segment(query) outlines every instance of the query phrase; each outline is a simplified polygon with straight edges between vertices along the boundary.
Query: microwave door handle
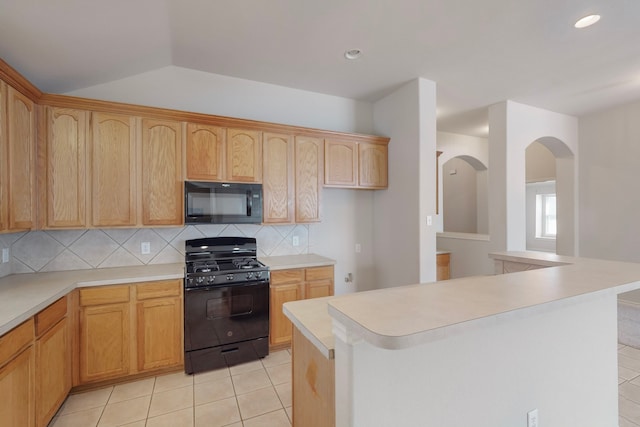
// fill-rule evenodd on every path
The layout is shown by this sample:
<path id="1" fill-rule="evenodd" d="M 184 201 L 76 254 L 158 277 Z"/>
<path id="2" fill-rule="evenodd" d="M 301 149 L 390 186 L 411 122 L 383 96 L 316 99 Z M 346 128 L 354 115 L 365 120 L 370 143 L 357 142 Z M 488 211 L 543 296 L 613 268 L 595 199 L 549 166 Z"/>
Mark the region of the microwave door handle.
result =
<path id="1" fill-rule="evenodd" d="M 252 202 L 251 191 L 247 191 L 246 194 L 247 211 L 247 215 L 249 218 L 252 214 Z"/>

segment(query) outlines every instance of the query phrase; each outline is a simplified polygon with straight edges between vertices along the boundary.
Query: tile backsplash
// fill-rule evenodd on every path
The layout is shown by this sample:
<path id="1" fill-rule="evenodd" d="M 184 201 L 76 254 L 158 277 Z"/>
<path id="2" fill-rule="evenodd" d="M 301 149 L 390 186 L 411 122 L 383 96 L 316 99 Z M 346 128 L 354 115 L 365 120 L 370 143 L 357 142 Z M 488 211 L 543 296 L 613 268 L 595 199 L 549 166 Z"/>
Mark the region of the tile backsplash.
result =
<path id="1" fill-rule="evenodd" d="M 267 256 L 305 254 L 309 252 L 309 227 L 305 225 L 266 226 L 249 224 L 241 224 L 221 225 L 194 225 L 170 228 L 63 230 L 37 231 L 0 235 L 0 247 L 10 249 L 10 263 L 0 264 L 0 277 L 13 273 L 41 272 L 170 263 L 184 261 L 184 244 L 186 240 L 204 237 L 229 236 L 244 236 L 257 238 L 258 256 Z M 141 242 L 150 242 L 150 254 L 141 254 Z M 293 246 L 293 236 L 297 236 L 298 246 Z"/>

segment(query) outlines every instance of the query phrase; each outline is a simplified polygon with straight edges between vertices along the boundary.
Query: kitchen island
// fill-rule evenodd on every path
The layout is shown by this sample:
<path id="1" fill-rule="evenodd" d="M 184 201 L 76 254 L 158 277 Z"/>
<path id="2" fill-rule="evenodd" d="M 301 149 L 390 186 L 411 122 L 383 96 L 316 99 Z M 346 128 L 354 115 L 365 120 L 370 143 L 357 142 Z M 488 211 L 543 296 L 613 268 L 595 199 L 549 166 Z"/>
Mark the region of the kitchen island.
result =
<path id="1" fill-rule="evenodd" d="M 528 412 L 537 409 L 544 426 L 616 426 L 618 421 L 617 396 L 617 294 L 640 288 L 640 264 L 574 259 L 558 260 L 557 266 L 502 275 L 465 278 L 436 283 L 414 285 L 341 296 L 318 302 L 327 306 L 333 329 L 335 364 L 336 426 L 525 426 Z M 317 335 L 309 320 L 296 316 L 296 303 L 285 304 L 285 312 L 305 337 Z M 296 420 L 296 398 L 294 394 L 294 425 L 301 425 Z"/>

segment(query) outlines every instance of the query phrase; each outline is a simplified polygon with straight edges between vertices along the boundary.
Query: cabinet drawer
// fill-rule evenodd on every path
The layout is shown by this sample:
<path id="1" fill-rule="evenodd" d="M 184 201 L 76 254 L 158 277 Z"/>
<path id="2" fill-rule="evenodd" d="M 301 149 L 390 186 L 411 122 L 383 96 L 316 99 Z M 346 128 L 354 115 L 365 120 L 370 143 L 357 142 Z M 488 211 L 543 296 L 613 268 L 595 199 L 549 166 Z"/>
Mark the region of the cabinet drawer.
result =
<path id="1" fill-rule="evenodd" d="M 41 335 L 55 325 L 58 321 L 66 316 L 67 312 L 67 296 L 61 298 L 37 314 L 35 317 L 36 337 Z"/>
<path id="2" fill-rule="evenodd" d="M 33 317 L 29 319 L 0 337 L 0 367 L 8 361 L 22 349 L 34 341 L 34 322 Z"/>
<path id="3" fill-rule="evenodd" d="M 304 269 L 292 269 L 288 270 L 271 271 L 270 284 L 275 285 L 291 283 L 298 283 L 304 281 Z"/>
<path id="4" fill-rule="evenodd" d="M 327 267 L 307 268 L 306 271 L 306 280 L 309 281 L 325 279 L 329 279 L 333 280 L 334 270 L 333 266 L 325 266 Z"/>
<path id="5" fill-rule="evenodd" d="M 129 286 L 125 285 L 121 286 L 110 286 L 80 289 L 79 293 L 80 297 L 80 306 L 86 306 L 100 305 L 107 304 L 129 302 Z"/>
<path id="6" fill-rule="evenodd" d="M 175 296 L 179 296 L 182 285 L 181 280 L 173 280 L 169 281 L 160 281 L 141 283 L 136 285 L 136 296 L 137 300 L 143 300 L 155 298 Z"/>

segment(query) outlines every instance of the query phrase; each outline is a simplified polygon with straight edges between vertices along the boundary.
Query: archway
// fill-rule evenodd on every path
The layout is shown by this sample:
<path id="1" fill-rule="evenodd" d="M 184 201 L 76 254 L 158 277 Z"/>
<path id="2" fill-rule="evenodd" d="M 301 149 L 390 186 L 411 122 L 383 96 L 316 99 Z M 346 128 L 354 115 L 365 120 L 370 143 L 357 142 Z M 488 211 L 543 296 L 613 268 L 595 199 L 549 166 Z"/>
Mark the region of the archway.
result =
<path id="1" fill-rule="evenodd" d="M 575 219 L 574 157 L 572 152 L 565 143 L 554 137 L 543 137 L 537 139 L 528 145 L 525 150 L 526 175 L 526 201 L 525 205 L 526 213 L 526 245 L 528 250 L 540 250 L 569 255 L 574 255 Z"/>
<path id="2" fill-rule="evenodd" d="M 447 160 L 442 166 L 443 204 L 443 230 L 447 232 L 488 234 L 488 224 L 487 167 L 475 157 L 467 155 L 460 155 Z"/>

